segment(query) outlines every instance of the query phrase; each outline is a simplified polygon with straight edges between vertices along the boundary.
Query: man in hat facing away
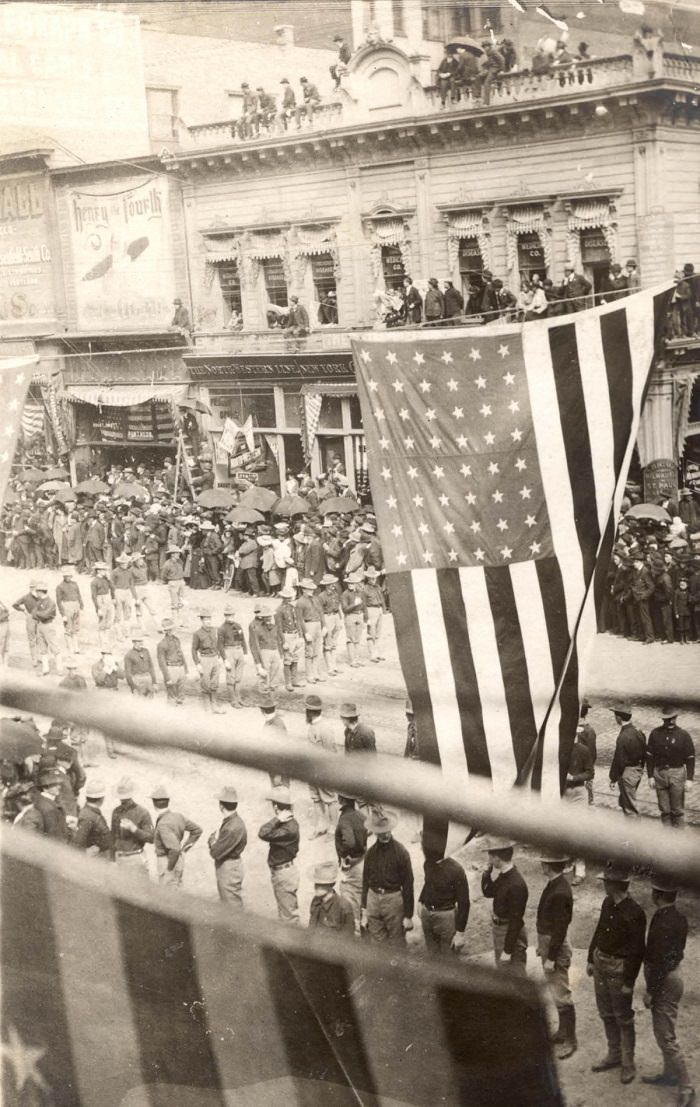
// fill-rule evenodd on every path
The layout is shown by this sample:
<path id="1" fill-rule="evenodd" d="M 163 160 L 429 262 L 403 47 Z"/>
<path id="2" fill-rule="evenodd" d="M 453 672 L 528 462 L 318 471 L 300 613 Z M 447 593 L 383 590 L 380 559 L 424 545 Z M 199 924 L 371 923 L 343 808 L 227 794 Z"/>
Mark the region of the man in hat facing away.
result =
<path id="1" fill-rule="evenodd" d="M 444 837 L 435 833 L 426 824 L 421 838 L 424 857 L 424 885 L 419 897 L 419 913 L 427 951 L 433 956 L 450 956 L 463 948 L 470 907 L 469 887 L 465 871 L 457 861 L 444 855 Z"/>
<path id="2" fill-rule="evenodd" d="M 73 841 L 73 845 L 91 855 L 100 857 L 106 860 L 111 858 L 112 848 L 112 841 L 109 828 L 102 812 L 102 808 L 106 794 L 106 787 L 103 781 L 91 778 L 87 782 L 85 788 L 85 803 L 78 815 L 78 825 Z"/>
<path id="3" fill-rule="evenodd" d="M 637 791 L 643 774 L 646 752 L 646 738 L 643 732 L 632 724 L 632 709 L 627 703 L 619 703 L 611 707 L 616 721 L 621 727 L 617 740 L 609 772 L 611 788 L 619 787 L 618 804 L 626 816 L 640 817 L 637 801 Z"/>
<path id="4" fill-rule="evenodd" d="M 560 854 L 549 852 L 540 856 L 540 861 L 547 883 L 541 894 L 537 909 L 537 954 L 541 959 L 547 984 L 557 1011 L 559 1023 L 552 1040 L 557 1046 L 556 1055 L 561 1060 L 569 1058 L 577 1049 L 575 1009 L 569 982 L 569 970 L 572 959 L 572 950 L 567 934 L 573 912 L 573 897 L 570 886 L 564 874 L 569 860 Z"/>
<path id="5" fill-rule="evenodd" d="M 157 646 L 156 652 L 158 664 L 162 674 L 168 702 L 179 706 L 184 703 L 185 691 L 185 681 L 187 674 L 187 661 L 179 638 L 174 632 L 174 621 L 170 618 L 165 618 L 162 623 L 163 636 Z"/>
<path id="6" fill-rule="evenodd" d="M 223 818 L 219 829 L 209 837 L 208 842 L 210 855 L 214 861 L 217 886 L 220 899 L 229 904 L 237 911 L 243 908 L 242 893 L 243 869 L 242 854 L 247 844 L 247 831 L 245 825 L 238 812 L 238 795 L 234 786 L 225 786 L 218 796 L 219 807 Z"/>
<path id="7" fill-rule="evenodd" d="M 657 1086 L 677 1085 L 679 1090 L 676 1107 L 691 1107 L 695 1102 L 695 1092 L 691 1083 L 686 1063 L 676 1037 L 676 1020 L 684 989 L 681 966 L 684 957 L 688 928 L 687 918 L 676 908 L 677 887 L 663 878 L 653 877 L 652 882 L 652 899 L 656 909 L 650 923 L 644 959 L 644 973 L 646 984 L 644 1006 L 651 1011 L 654 1036 L 663 1058 L 663 1071 L 653 1076 L 642 1076 L 642 1082 Z"/>
<path id="8" fill-rule="evenodd" d="M 524 916 L 528 898 L 528 888 L 522 875 L 513 863 L 514 842 L 500 838 L 487 838 L 481 849 L 488 854 L 488 865 L 481 879 L 482 894 L 493 901 L 492 930 L 495 964 L 500 968 L 507 968 L 524 976 L 527 957 L 528 938 L 524 923 Z"/>
<path id="9" fill-rule="evenodd" d="M 341 871 L 340 882 L 340 892 L 352 905 L 355 922 L 355 929 L 358 934 L 360 927 L 363 869 L 363 863 L 366 851 L 368 834 L 364 817 L 356 810 L 354 798 L 339 794 L 338 801 L 340 812 L 335 831 L 335 846 Z"/>
<path id="10" fill-rule="evenodd" d="M 149 812 L 134 801 L 133 794 L 136 789 L 135 782 L 130 778 L 124 777 L 117 784 L 116 793 L 120 801 L 112 814 L 111 823 L 112 849 L 114 861 L 119 865 L 131 868 L 139 875 L 148 878 L 149 872 L 144 853 L 145 844 L 154 842 L 154 828 Z"/>
<path id="11" fill-rule="evenodd" d="M 349 937 L 354 937 L 355 933 L 353 910 L 350 902 L 338 893 L 335 887 L 338 876 L 338 869 L 333 861 L 326 861 L 314 867 L 312 873 L 314 884 L 314 895 L 310 907 L 309 928 L 322 928 L 345 934 Z"/>
<path id="12" fill-rule="evenodd" d="M 70 842 L 72 835 L 66 815 L 57 802 L 64 778 L 54 769 L 47 768 L 39 773 L 38 782 L 38 792 L 34 796 L 31 809 L 23 816 L 21 824 L 23 829 L 28 829 L 63 842 Z"/>
<path id="13" fill-rule="evenodd" d="M 361 926 L 367 929 L 371 941 L 377 943 L 387 942 L 397 946 L 405 945 L 405 933 L 413 928 L 414 900 L 414 880 L 410 856 L 405 847 L 392 837 L 397 821 L 395 814 L 372 810 L 367 821 L 367 831 L 376 835 L 376 841 L 368 850 L 365 858 L 361 905 Z"/>
<path id="14" fill-rule="evenodd" d="M 164 785 L 158 785 L 151 794 L 151 799 L 158 814 L 156 820 L 154 834 L 154 843 L 159 883 L 163 885 L 181 887 L 184 873 L 184 856 L 195 844 L 201 836 L 203 829 L 180 813 L 169 809 L 170 799 L 170 790 Z"/>
<path id="15" fill-rule="evenodd" d="M 662 724 L 650 733 L 647 748 L 647 769 L 650 786 L 655 789 L 662 822 L 666 825 L 678 827 L 685 825 L 685 794 L 687 783 L 694 780 L 695 760 L 694 743 L 689 733 L 676 725 L 677 711 L 671 707 L 664 707 L 661 712 Z"/>
<path id="16" fill-rule="evenodd" d="M 272 804 L 274 814 L 272 819 L 265 823 L 258 831 L 258 837 L 268 843 L 268 865 L 270 869 L 272 886 L 280 919 L 298 926 L 300 921 L 297 895 L 299 882 L 299 876 L 295 861 L 299 848 L 300 837 L 298 824 L 294 816 L 289 788 L 281 786 L 272 789 L 267 798 Z"/>
<path id="17" fill-rule="evenodd" d="M 335 753 L 336 748 L 331 729 L 322 717 L 323 705 L 321 697 L 309 694 L 305 699 L 305 709 L 307 728 L 307 738 L 313 746 Z M 310 837 L 315 838 L 329 833 L 335 825 L 336 811 L 336 793 L 311 782 L 309 788 L 313 807 L 314 829 Z"/>
<path id="18" fill-rule="evenodd" d="M 278 710 L 277 702 L 271 693 L 267 693 L 262 699 L 259 706 L 264 719 L 262 737 L 263 743 L 267 737 L 287 739 L 288 733 L 286 725 Z M 274 788 L 280 786 L 289 788 L 290 778 L 286 773 L 269 772 L 270 785 Z"/>
<path id="19" fill-rule="evenodd" d="M 633 1001 L 634 985 L 644 957 L 646 920 L 643 909 L 629 895 L 630 870 L 624 866 L 610 861 L 601 877 L 606 894 L 601 907 L 600 917 L 589 948 L 587 970 L 588 975 L 593 977 L 597 1009 L 604 1026 L 607 1042 L 607 1055 L 592 1066 L 592 1072 L 600 1072 L 619 1067 L 621 1083 L 630 1084 L 636 1074 L 634 1059 L 635 1049 L 635 1031 Z"/>

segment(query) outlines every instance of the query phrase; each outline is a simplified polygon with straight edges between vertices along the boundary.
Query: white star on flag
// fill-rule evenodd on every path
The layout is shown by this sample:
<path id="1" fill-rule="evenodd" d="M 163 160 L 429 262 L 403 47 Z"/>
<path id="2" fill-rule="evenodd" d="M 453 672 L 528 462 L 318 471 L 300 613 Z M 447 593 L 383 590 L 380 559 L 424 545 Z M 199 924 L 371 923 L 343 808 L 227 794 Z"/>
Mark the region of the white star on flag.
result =
<path id="1" fill-rule="evenodd" d="M 493 445 L 495 441 L 495 436 L 493 432 L 489 432 L 483 436 L 485 442 L 489 445 Z"/>
<path id="2" fill-rule="evenodd" d="M 386 501 L 388 507 L 392 510 L 396 509 L 398 504 L 397 498 L 394 496 L 390 496 Z"/>
<path id="3" fill-rule="evenodd" d="M 392 386 L 397 393 L 404 391 L 404 383 L 397 379 L 393 382 Z"/>
<path id="4" fill-rule="evenodd" d="M 429 393 L 432 387 L 430 382 L 424 379 L 420 382 L 419 386 L 422 393 Z"/>
<path id="5" fill-rule="evenodd" d="M 509 348 L 507 345 L 501 344 L 498 349 L 498 352 L 502 359 L 509 355 Z"/>
<path id="6" fill-rule="evenodd" d="M 418 526 L 418 530 L 421 535 L 425 535 L 429 533 L 429 528 L 425 522 L 421 522 Z"/>
<path id="7" fill-rule="evenodd" d="M 441 479 L 444 475 L 444 468 L 436 465 L 432 470 L 433 474 L 437 479 Z"/>
<path id="8" fill-rule="evenodd" d="M 397 358 L 396 353 L 392 351 L 388 351 L 386 355 L 386 359 L 389 364 L 396 364 Z"/>
<path id="9" fill-rule="evenodd" d="M 465 499 L 468 505 L 473 506 L 476 502 L 476 495 L 472 492 L 468 492 L 470 493 L 465 494 Z"/>
<path id="10" fill-rule="evenodd" d="M 488 470 L 491 475 L 495 475 L 499 474 L 499 465 L 495 462 L 491 462 L 488 466 Z"/>
<path id="11" fill-rule="evenodd" d="M 528 515 L 525 520 L 525 525 L 530 528 L 536 525 L 536 520 L 534 516 Z"/>
<path id="12" fill-rule="evenodd" d="M 519 494 L 523 500 L 531 498 L 531 490 L 528 486 L 523 486 L 523 488 L 519 490 Z"/>
<path id="13" fill-rule="evenodd" d="M 481 525 L 479 521 L 475 520 L 470 524 L 470 528 L 474 534 L 481 532 Z"/>
<path id="14" fill-rule="evenodd" d="M 446 533 L 450 534 L 454 533 L 454 525 L 449 521 L 444 524 L 443 529 Z"/>
<path id="15" fill-rule="evenodd" d="M 529 548 L 533 555 L 534 556 L 541 552 L 541 544 L 538 542 L 534 542 L 530 544 Z"/>
<path id="16" fill-rule="evenodd" d="M 399 412 L 399 417 L 404 421 L 408 420 L 410 416 L 408 409 L 402 408 Z"/>
<path id="17" fill-rule="evenodd" d="M 453 356 L 451 352 L 445 351 L 442 355 L 440 359 L 445 365 L 449 364 L 453 362 Z"/>
<path id="18" fill-rule="evenodd" d="M 413 359 L 417 366 L 424 364 L 425 360 L 425 356 L 419 352 L 415 352 Z"/>
<path id="19" fill-rule="evenodd" d="M 481 359 L 481 354 L 478 348 L 472 348 L 470 352 L 469 357 L 475 362 Z"/>
<path id="20" fill-rule="evenodd" d="M 422 507 L 424 503 L 423 496 L 417 495 L 412 498 L 416 508 Z"/>
<path id="21" fill-rule="evenodd" d="M 392 526 L 392 533 L 395 537 L 400 537 L 403 533 L 403 529 L 399 524 Z"/>
<path id="22" fill-rule="evenodd" d="M 482 390 L 486 388 L 486 379 L 482 376 L 474 379 L 474 383 L 475 383 L 478 389 Z"/>
<path id="23" fill-rule="evenodd" d="M 501 554 L 504 559 L 509 559 L 512 555 L 512 549 L 506 546 L 501 549 Z"/>
<path id="24" fill-rule="evenodd" d="M 441 440 L 438 436 L 433 436 L 430 440 L 431 447 L 435 450 L 439 449 L 441 444 Z"/>
<path id="25" fill-rule="evenodd" d="M 406 450 L 413 449 L 415 444 L 413 438 L 410 436 L 404 439 L 404 445 Z"/>
<path id="26" fill-rule="evenodd" d="M 508 529 L 508 525 L 507 521 L 502 518 L 498 520 L 497 527 L 500 531 L 504 531 Z"/>
<path id="27" fill-rule="evenodd" d="M 381 470 L 381 474 L 384 479 L 387 480 L 391 479 L 391 470 L 386 466 Z"/>
<path id="28" fill-rule="evenodd" d="M 479 410 L 482 416 L 485 417 L 492 415 L 492 409 L 491 405 L 483 404 Z"/>
<path id="29" fill-rule="evenodd" d="M 403 552 L 399 552 L 396 559 L 399 566 L 405 565 L 407 561 L 407 555 Z"/>
<path id="30" fill-rule="evenodd" d="M 385 438 L 381 438 L 379 441 L 380 447 L 381 445 L 382 450 L 387 450 L 390 448 L 390 444 L 389 440 Z"/>
<path id="31" fill-rule="evenodd" d="M 371 392 L 376 392 L 378 389 L 378 383 L 374 380 L 368 380 L 368 387 Z"/>
<path id="32" fill-rule="evenodd" d="M 450 378 L 447 382 L 447 386 L 449 391 L 453 392 L 457 391 L 458 387 L 458 382 L 454 378 Z"/>
<path id="33" fill-rule="evenodd" d="M 418 472 L 417 468 L 413 467 L 409 467 L 408 471 L 408 476 L 413 480 L 418 477 Z"/>
<path id="34" fill-rule="evenodd" d="M 467 477 L 472 475 L 472 471 L 470 466 L 464 463 L 460 468 L 460 472 L 463 477 Z M 464 442 L 465 446 L 467 444 L 465 438 Z"/>
<path id="35" fill-rule="evenodd" d="M 427 550 L 423 554 L 423 560 L 427 563 L 431 563 L 433 560 L 433 555 L 431 551 Z"/>
<path id="36" fill-rule="evenodd" d="M 444 493 L 439 496 L 439 503 L 444 507 L 448 507 L 450 502 L 449 498 Z"/>
<path id="37" fill-rule="evenodd" d="M 426 421 L 433 422 L 436 418 L 436 413 L 434 409 L 428 409 L 425 414 Z"/>
<path id="38" fill-rule="evenodd" d="M 492 494 L 492 498 L 495 503 L 501 503 L 503 500 L 503 493 L 499 490 L 495 490 Z"/>
<path id="39" fill-rule="evenodd" d="M 360 355 L 364 363 L 367 364 L 371 363 L 371 356 L 368 350 L 364 349 L 360 351 Z"/>
<path id="40" fill-rule="evenodd" d="M 518 457 L 515 463 L 515 467 L 518 471 L 522 471 L 528 468 L 525 459 Z"/>
<path id="41" fill-rule="evenodd" d="M 464 411 L 462 407 L 455 407 L 452 412 L 453 417 L 458 420 L 463 419 L 464 417 Z"/>
<path id="42" fill-rule="evenodd" d="M 468 445 L 468 439 L 464 435 L 460 435 L 456 440 L 457 444 L 460 449 L 465 449 Z M 468 473 L 462 475 L 470 475 Z"/>

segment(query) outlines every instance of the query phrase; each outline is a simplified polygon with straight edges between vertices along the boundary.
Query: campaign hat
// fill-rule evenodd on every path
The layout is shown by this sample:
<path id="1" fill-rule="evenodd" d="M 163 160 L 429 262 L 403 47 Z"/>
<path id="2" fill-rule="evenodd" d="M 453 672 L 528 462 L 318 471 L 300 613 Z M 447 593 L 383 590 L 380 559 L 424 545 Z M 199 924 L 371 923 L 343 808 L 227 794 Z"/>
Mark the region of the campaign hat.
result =
<path id="1" fill-rule="evenodd" d="M 228 785 L 223 787 L 217 798 L 219 802 L 234 803 L 238 803 L 238 794 L 234 786 Z"/>
<path id="2" fill-rule="evenodd" d="M 366 827 L 369 833 L 379 834 L 391 832 L 396 827 L 398 820 L 397 816 L 392 812 L 388 812 L 372 810 L 366 822 Z"/>
<path id="3" fill-rule="evenodd" d="M 356 704 L 352 702 L 345 702 L 340 705 L 339 714 L 340 718 L 354 718 L 359 716 L 359 712 Z"/>
<path id="4" fill-rule="evenodd" d="M 312 870 L 312 877 L 315 884 L 333 886 L 338 878 L 339 872 L 337 865 L 332 861 L 325 861 L 314 866 Z"/>

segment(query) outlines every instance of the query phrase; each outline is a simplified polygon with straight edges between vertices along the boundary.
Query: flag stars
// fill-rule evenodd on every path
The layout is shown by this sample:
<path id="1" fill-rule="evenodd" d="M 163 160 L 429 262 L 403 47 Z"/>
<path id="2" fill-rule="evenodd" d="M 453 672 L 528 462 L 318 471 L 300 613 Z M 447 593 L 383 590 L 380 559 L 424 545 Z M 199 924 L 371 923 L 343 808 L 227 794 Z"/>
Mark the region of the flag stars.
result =
<path id="1" fill-rule="evenodd" d="M 507 387 L 508 386 L 512 386 L 515 382 L 515 378 L 514 374 L 508 372 L 503 375 L 503 379 Z"/>
<path id="2" fill-rule="evenodd" d="M 538 542 L 534 542 L 530 544 L 529 548 L 533 556 L 539 554 L 541 551 L 541 544 Z"/>
<path id="3" fill-rule="evenodd" d="M 422 520 L 417 529 L 422 536 L 426 536 L 429 532 L 429 528 L 427 524 Z"/>
<path id="4" fill-rule="evenodd" d="M 429 550 L 425 550 L 422 556 L 425 563 L 427 564 L 431 564 L 433 560 L 433 553 Z"/>
<path id="5" fill-rule="evenodd" d="M 458 555 L 457 551 L 452 548 L 448 552 L 448 559 L 452 564 L 458 560 Z"/>
<path id="6" fill-rule="evenodd" d="M 491 432 L 489 432 L 483 436 L 485 441 L 487 445 L 493 445 L 495 441 L 495 435 Z"/>
<path id="7" fill-rule="evenodd" d="M 500 550 L 501 555 L 505 561 L 512 557 L 512 548 L 505 546 Z"/>
<path id="8" fill-rule="evenodd" d="M 527 515 L 525 521 L 525 525 L 529 528 L 533 528 L 536 524 L 536 518 L 532 515 Z"/>
<path id="9" fill-rule="evenodd" d="M 447 382 L 447 387 L 450 392 L 456 392 L 458 389 L 458 381 L 451 377 Z"/>
<path id="10" fill-rule="evenodd" d="M 392 495 L 385 501 L 388 507 L 393 510 L 397 508 L 398 501 L 396 497 Z"/>
<path id="11" fill-rule="evenodd" d="M 384 466 L 381 471 L 381 475 L 385 481 L 386 480 L 391 479 L 391 471 L 388 467 Z"/>
<path id="12" fill-rule="evenodd" d="M 392 382 L 392 386 L 396 393 L 403 393 L 404 389 L 404 385 L 402 381 L 397 378 L 397 379 Z"/>
<path id="13" fill-rule="evenodd" d="M 373 412 L 375 418 L 377 422 L 381 422 L 385 420 L 385 414 L 383 409 L 377 407 Z"/>
<path id="14" fill-rule="evenodd" d="M 504 494 L 500 490 L 496 489 L 492 494 L 492 498 L 494 502 L 499 504 L 503 502 Z"/>
<path id="15" fill-rule="evenodd" d="M 470 466 L 466 464 L 462 464 L 459 471 L 464 478 L 472 476 L 472 471 Z M 466 439 L 465 444 L 466 446 Z"/>
<path id="16" fill-rule="evenodd" d="M 389 364 L 394 365 L 397 361 L 397 357 L 396 353 L 392 351 L 388 351 L 386 355 L 386 359 Z"/>
<path id="17" fill-rule="evenodd" d="M 418 476 L 418 469 L 412 466 L 406 471 L 410 479 L 415 480 Z"/>
<path id="18" fill-rule="evenodd" d="M 404 566 L 407 561 L 407 555 L 402 551 L 397 554 L 396 560 L 399 566 Z"/>
<path id="19" fill-rule="evenodd" d="M 502 532 L 508 529 L 508 523 L 506 519 L 499 518 L 497 525 L 497 528 Z"/>
<path id="20" fill-rule="evenodd" d="M 368 350 L 363 349 L 360 356 L 365 364 L 371 363 L 371 356 Z"/>
<path id="21" fill-rule="evenodd" d="M 441 440 L 438 436 L 433 436 L 430 440 L 430 444 L 433 449 L 438 450 L 441 445 Z"/>
<path id="22" fill-rule="evenodd" d="M 460 435 L 456 440 L 457 444 L 460 449 L 466 449 L 468 445 L 468 439 L 464 435 Z M 470 471 L 465 475 L 470 475 Z"/>
<path id="23" fill-rule="evenodd" d="M 512 414 L 519 412 L 520 406 L 518 401 L 513 401 L 507 406 Z"/>
<path id="24" fill-rule="evenodd" d="M 519 492 L 520 497 L 524 500 L 529 500 L 531 497 L 531 489 L 527 486 L 523 486 Z"/>
<path id="25" fill-rule="evenodd" d="M 483 561 L 485 556 L 484 552 L 480 547 L 474 551 L 474 556 L 477 561 Z"/>
<path id="26" fill-rule="evenodd" d="M 390 446 L 390 442 L 387 438 L 383 437 L 379 439 L 379 443 L 382 450 L 388 450 Z"/>
<path id="27" fill-rule="evenodd" d="M 510 431 L 510 436 L 514 442 L 520 442 L 522 439 L 522 432 L 519 428 L 515 428 L 511 433 Z"/>
<path id="28" fill-rule="evenodd" d="M 474 379 L 475 384 L 479 390 L 484 390 L 486 387 L 486 379 L 482 376 L 478 376 L 480 377 Z"/>
<path id="29" fill-rule="evenodd" d="M 373 393 L 377 392 L 378 388 L 378 384 L 375 380 L 372 379 L 368 380 L 368 389 Z"/>
<path id="30" fill-rule="evenodd" d="M 520 472 L 521 472 L 527 469 L 527 464 L 524 458 L 518 457 L 515 463 L 515 468 Z"/>
<path id="31" fill-rule="evenodd" d="M 446 533 L 450 535 L 454 533 L 454 525 L 450 522 L 446 522 L 443 527 L 443 529 Z"/>
<path id="32" fill-rule="evenodd" d="M 423 365 L 425 361 L 425 357 L 421 352 L 417 351 L 414 355 L 413 359 L 417 366 Z"/>
<path id="33" fill-rule="evenodd" d="M 392 527 L 392 533 L 395 538 L 402 536 L 403 532 L 402 526 L 397 524 Z"/>
<path id="34" fill-rule="evenodd" d="M 476 496 L 473 492 L 468 492 L 464 497 L 468 505 L 473 506 L 476 502 Z"/>
<path id="35" fill-rule="evenodd" d="M 439 502 L 442 507 L 448 507 L 450 503 L 449 497 L 442 493 L 439 498 Z"/>
<path id="36" fill-rule="evenodd" d="M 436 418 L 436 413 L 434 409 L 428 409 L 425 416 L 427 421 L 430 422 L 434 421 Z"/>
<path id="37" fill-rule="evenodd" d="M 455 419 L 460 420 L 464 418 L 464 411 L 462 407 L 457 406 L 453 409 L 452 414 Z"/>
<path id="38" fill-rule="evenodd" d="M 405 422 L 409 419 L 409 412 L 407 408 L 402 408 L 399 412 L 399 416 L 401 420 Z"/>
<path id="39" fill-rule="evenodd" d="M 489 417 L 492 413 L 492 409 L 491 405 L 483 404 L 479 411 L 483 417 Z"/>
<path id="40" fill-rule="evenodd" d="M 409 436 L 404 439 L 404 445 L 406 450 L 414 449 L 415 444 L 413 438 Z"/>
<path id="41" fill-rule="evenodd" d="M 469 355 L 470 359 L 474 362 L 481 360 L 481 356 L 480 352 L 478 348 L 472 348 Z"/>
<path id="42" fill-rule="evenodd" d="M 431 382 L 425 379 L 423 379 L 419 384 L 420 391 L 425 394 L 430 392 L 432 387 Z"/>
<path id="43" fill-rule="evenodd" d="M 481 531 L 481 523 L 476 520 L 470 524 L 470 528 L 475 535 Z"/>
<path id="44" fill-rule="evenodd" d="M 444 468 L 436 465 L 432 470 L 432 472 L 436 479 L 441 479 L 444 475 Z"/>
<path id="45" fill-rule="evenodd" d="M 415 504 L 416 508 L 421 508 L 424 503 L 423 497 L 418 494 L 412 498 L 413 503 Z"/>
<path id="46" fill-rule="evenodd" d="M 488 466 L 488 470 L 491 475 L 495 475 L 499 474 L 499 465 L 495 462 L 491 462 Z"/>
<path id="47" fill-rule="evenodd" d="M 440 359 L 446 365 L 453 363 L 453 355 L 448 351 L 444 351 Z"/>
<path id="48" fill-rule="evenodd" d="M 509 347 L 504 344 L 500 344 L 498 350 L 498 352 L 502 359 L 509 355 Z"/>

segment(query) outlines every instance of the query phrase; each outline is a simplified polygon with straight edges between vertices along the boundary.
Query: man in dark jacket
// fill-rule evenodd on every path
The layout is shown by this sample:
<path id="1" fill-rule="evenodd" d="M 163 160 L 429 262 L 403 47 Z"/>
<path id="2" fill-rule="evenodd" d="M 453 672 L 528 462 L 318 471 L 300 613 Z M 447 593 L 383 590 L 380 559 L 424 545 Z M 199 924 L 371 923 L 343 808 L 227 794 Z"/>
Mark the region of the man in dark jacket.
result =
<path id="1" fill-rule="evenodd" d="M 630 871 L 623 866 L 610 862 L 601 876 L 606 894 L 601 907 L 600 917 L 589 948 L 587 970 L 588 976 L 593 976 L 597 1009 L 604 1026 L 607 1043 L 607 1055 L 592 1066 L 592 1072 L 601 1072 L 620 1067 L 620 1079 L 623 1084 L 631 1083 L 636 1073 L 634 1060 L 635 1046 L 635 1033 L 633 999 L 634 985 L 644 957 L 646 920 L 643 909 L 629 895 Z"/>
<path id="2" fill-rule="evenodd" d="M 78 815 L 77 829 L 73 841 L 73 845 L 91 855 L 107 859 L 111 858 L 112 844 L 110 831 L 101 809 L 106 795 L 106 786 L 101 780 L 91 779 L 86 783 L 85 803 Z"/>
<path id="3" fill-rule="evenodd" d="M 577 1049 L 575 1008 L 569 983 L 569 970 L 572 958 L 572 950 L 567 934 L 573 911 L 573 896 L 564 872 L 569 859 L 556 853 L 546 852 L 539 858 L 547 881 L 540 898 L 537 910 L 537 952 L 542 962 L 546 982 L 558 1013 L 559 1025 L 552 1039 L 557 1046 L 557 1056 L 561 1061 L 571 1056 Z"/>
<path id="4" fill-rule="evenodd" d="M 444 856 L 444 835 L 433 832 L 427 824 L 422 833 L 422 846 L 424 857 L 424 884 L 419 897 L 419 913 L 427 952 L 433 956 L 450 956 L 461 951 L 465 942 L 465 932 L 470 910 L 470 899 L 468 881 L 462 865 L 452 858 Z"/>
<path id="5" fill-rule="evenodd" d="M 217 886 L 220 899 L 239 911 L 244 906 L 241 893 L 243 877 L 243 866 L 241 858 L 247 844 L 247 831 L 244 823 L 238 814 L 238 794 L 233 786 L 225 786 L 218 796 L 219 806 L 223 818 L 219 829 L 209 837 L 208 842 L 210 855 L 214 861 Z"/>
<path id="6" fill-rule="evenodd" d="M 367 930 L 370 940 L 375 943 L 388 943 L 401 946 L 405 943 L 405 933 L 413 928 L 414 898 L 413 875 L 410 856 L 405 847 L 393 838 L 392 832 L 397 822 L 396 815 L 374 810 L 370 815 L 367 826 L 368 831 L 375 834 L 376 840 L 367 852 L 364 865 L 361 908 L 361 926 Z"/>
<path id="7" fill-rule="evenodd" d="M 350 902 L 353 909 L 356 933 L 360 930 L 361 901 L 363 873 L 363 862 L 366 851 L 368 834 L 363 816 L 356 810 L 354 798 L 338 794 L 338 800 L 340 811 L 335 831 L 335 846 L 341 871 L 340 880 L 340 892 Z"/>
<path id="8" fill-rule="evenodd" d="M 633 568 L 629 578 L 629 590 L 635 606 L 637 622 L 642 640 L 647 644 L 652 644 L 655 640 L 654 631 L 650 608 L 650 600 L 654 593 L 654 582 L 650 572 L 642 558 L 636 557 L 633 562 Z"/>
<path id="9" fill-rule="evenodd" d="M 300 835 L 298 821 L 294 818 L 289 788 L 282 786 L 274 787 L 268 797 L 272 805 L 274 814 L 272 819 L 265 823 L 258 831 L 258 837 L 268 843 L 268 865 L 270 869 L 271 881 L 280 920 L 299 925 L 300 920 L 297 894 L 299 882 L 299 876 L 295 861 L 299 848 Z"/>
<path id="10" fill-rule="evenodd" d="M 77 820 L 71 818 L 72 828 L 59 802 L 58 798 L 63 782 L 63 777 L 54 769 L 47 768 L 39 774 L 38 783 L 39 791 L 35 794 L 31 809 L 22 817 L 21 828 L 31 830 L 62 842 L 70 842 Z"/>
<path id="11" fill-rule="evenodd" d="M 662 724 L 650 733 L 647 748 L 647 770 L 651 787 L 655 789 L 662 822 L 670 826 L 679 827 L 685 825 L 685 794 L 687 782 L 693 782 L 695 767 L 695 748 L 690 734 L 676 725 L 677 711 L 672 707 L 664 707 L 661 712 Z"/>
<path id="12" fill-rule="evenodd" d="M 481 848 L 488 856 L 488 866 L 482 875 L 481 886 L 484 897 L 493 900 L 492 931 L 496 967 L 510 970 L 524 976 L 526 969 L 528 938 L 524 923 L 524 916 L 528 898 L 528 889 L 524 879 L 513 863 L 514 843 L 507 839 L 487 838 Z"/>
<path id="13" fill-rule="evenodd" d="M 568 314 L 584 310 L 588 306 L 587 297 L 591 294 L 592 284 L 585 276 L 576 273 L 573 266 L 567 264 L 564 268 L 564 277 L 560 289 L 560 293 L 563 306 L 563 313 Z"/>
<path id="14" fill-rule="evenodd" d="M 455 318 L 461 316 L 464 310 L 464 299 L 462 293 L 454 285 L 452 281 L 445 281 L 444 290 L 444 318 Z"/>
<path id="15" fill-rule="evenodd" d="M 314 895 L 310 907 L 309 929 L 320 928 L 344 934 L 348 937 L 354 937 L 355 930 L 352 904 L 335 890 L 335 884 L 338 877 L 338 871 L 333 861 L 327 861 L 315 866 L 313 871 Z"/>
<path id="16" fill-rule="evenodd" d="M 445 313 L 445 303 L 443 294 L 439 288 L 438 282 L 436 278 L 430 278 L 428 284 L 429 286 L 425 298 L 425 318 L 426 322 L 434 322 L 443 318 Z"/>
<path id="17" fill-rule="evenodd" d="M 631 706 L 623 702 L 613 706 L 612 710 L 616 721 L 621 728 L 618 735 L 609 773 L 611 788 L 619 787 L 618 803 L 624 814 L 629 816 L 641 817 L 637 806 L 637 792 L 643 773 L 646 756 L 646 735 L 631 723 L 632 713 Z"/>
<path id="18" fill-rule="evenodd" d="M 422 321 L 422 315 L 423 301 L 420 293 L 413 283 L 411 276 L 406 276 L 403 281 L 404 288 L 403 293 L 405 316 L 407 325 L 418 324 Z"/>
<path id="19" fill-rule="evenodd" d="M 361 752 L 376 752 L 376 738 L 374 730 L 359 720 L 359 712 L 356 704 L 348 702 L 341 705 L 339 715 L 344 724 L 344 741 L 346 753 Z"/>

